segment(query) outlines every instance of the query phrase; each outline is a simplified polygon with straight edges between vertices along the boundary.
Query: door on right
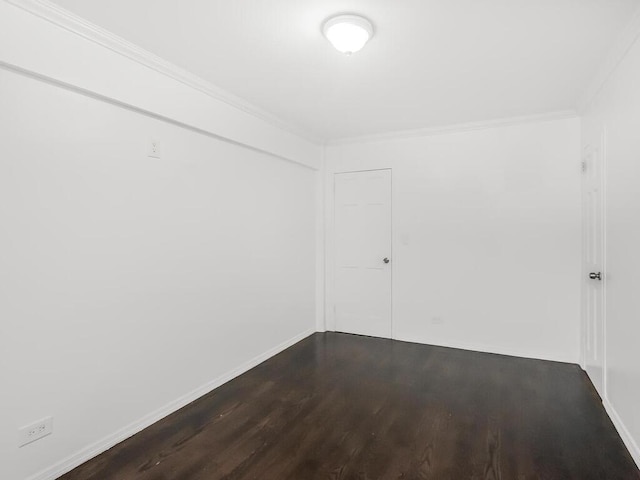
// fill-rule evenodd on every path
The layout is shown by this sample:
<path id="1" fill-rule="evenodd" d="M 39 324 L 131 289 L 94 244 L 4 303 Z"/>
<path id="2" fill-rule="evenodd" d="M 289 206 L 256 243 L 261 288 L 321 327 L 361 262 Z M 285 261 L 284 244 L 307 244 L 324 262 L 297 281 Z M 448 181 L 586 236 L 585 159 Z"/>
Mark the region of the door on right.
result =
<path id="1" fill-rule="evenodd" d="M 604 132 L 600 144 L 587 146 L 583 153 L 583 251 L 583 320 L 585 367 L 590 378 L 601 398 L 604 398 L 604 369 L 605 353 L 604 330 L 604 304 L 605 300 L 604 281 L 604 202 L 603 161 L 605 141 Z"/>

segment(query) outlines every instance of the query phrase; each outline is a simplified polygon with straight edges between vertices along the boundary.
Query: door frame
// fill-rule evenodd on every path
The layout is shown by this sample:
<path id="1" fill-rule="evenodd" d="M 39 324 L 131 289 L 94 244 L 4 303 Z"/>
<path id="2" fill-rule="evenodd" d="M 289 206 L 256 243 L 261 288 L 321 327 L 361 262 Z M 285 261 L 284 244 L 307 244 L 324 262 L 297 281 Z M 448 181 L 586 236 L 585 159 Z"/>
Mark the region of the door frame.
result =
<path id="1" fill-rule="evenodd" d="M 581 186 L 582 232 L 581 277 L 581 307 L 580 311 L 581 339 L 580 348 L 582 368 L 588 376 L 587 367 L 588 320 L 587 315 L 587 286 L 589 281 L 588 277 L 590 270 L 586 260 L 588 236 L 586 221 L 586 191 L 587 185 L 586 176 L 589 166 L 585 161 L 594 150 L 599 149 L 600 166 L 601 216 L 601 227 L 602 255 L 601 264 L 602 278 L 601 282 L 602 294 L 602 388 L 602 392 L 598 392 L 604 402 L 607 397 L 607 343 L 606 339 L 607 325 L 607 226 L 606 205 L 607 201 L 606 188 L 606 163 L 607 155 L 606 146 L 607 132 L 605 127 L 601 126 L 593 137 L 597 141 L 588 143 L 584 146 L 581 152 L 581 163 L 582 171 Z"/>
<path id="2" fill-rule="evenodd" d="M 335 176 L 339 174 L 360 173 L 379 171 L 389 171 L 391 179 L 391 261 L 390 265 L 391 273 L 391 339 L 395 339 L 394 322 L 394 262 L 395 258 L 394 235 L 394 217 L 393 210 L 394 202 L 393 171 L 391 167 L 351 170 L 344 170 L 338 169 L 326 172 L 325 223 L 325 326 L 327 331 L 336 332 L 335 297 L 335 227 Z"/>

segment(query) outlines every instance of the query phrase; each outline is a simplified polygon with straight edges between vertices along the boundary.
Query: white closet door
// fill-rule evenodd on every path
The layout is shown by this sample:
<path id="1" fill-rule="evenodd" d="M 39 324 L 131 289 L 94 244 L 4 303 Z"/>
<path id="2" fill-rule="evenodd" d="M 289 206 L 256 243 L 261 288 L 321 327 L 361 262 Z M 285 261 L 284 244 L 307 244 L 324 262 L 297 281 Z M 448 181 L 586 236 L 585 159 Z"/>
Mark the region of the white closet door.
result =
<path id="1" fill-rule="evenodd" d="M 391 249 L 392 228 L 391 215 L 391 170 L 374 170 L 376 171 L 356 172 L 335 174 L 335 314 L 337 331 L 371 336 L 392 338 L 391 298 L 392 266 Z"/>

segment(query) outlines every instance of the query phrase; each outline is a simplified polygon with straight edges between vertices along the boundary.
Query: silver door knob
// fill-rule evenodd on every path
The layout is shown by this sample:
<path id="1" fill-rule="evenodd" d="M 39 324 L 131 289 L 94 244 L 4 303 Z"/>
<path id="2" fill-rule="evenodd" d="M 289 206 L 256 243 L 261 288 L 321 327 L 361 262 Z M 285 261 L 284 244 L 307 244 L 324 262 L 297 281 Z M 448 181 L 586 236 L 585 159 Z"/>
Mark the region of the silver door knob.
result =
<path id="1" fill-rule="evenodd" d="M 597 273 L 592 272 L 589 274 L 589 278 L 593 280 L 602 280 L 601 272 L 597 272 Z"/>
<path id="2" fill-rule="evenodd" d="M 390 262 L 389 258 L 386 258 L 386 256 L 383 260 L 384 263 L 387 264 Z"/>

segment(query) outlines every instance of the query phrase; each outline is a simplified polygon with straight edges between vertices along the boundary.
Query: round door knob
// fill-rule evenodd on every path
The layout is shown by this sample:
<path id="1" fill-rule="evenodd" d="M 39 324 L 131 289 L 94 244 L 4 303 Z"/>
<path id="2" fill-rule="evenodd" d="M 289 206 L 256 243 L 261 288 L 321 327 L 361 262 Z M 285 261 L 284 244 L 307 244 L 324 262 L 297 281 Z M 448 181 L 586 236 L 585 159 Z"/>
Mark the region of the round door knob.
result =
<path id="1" fill-rule="evenodd" d="M 601 272 L 594 273 L 596 272 L 592 272 L 589 274 L 589 278 L 593 280 L 602 280 Z"/>
<path id="2" fill-rule="evenodd" d="M 386 258 L 386 256 L 383 260 L 384 263 L 387 264 L 390 262 L 389 258 Z"/>

